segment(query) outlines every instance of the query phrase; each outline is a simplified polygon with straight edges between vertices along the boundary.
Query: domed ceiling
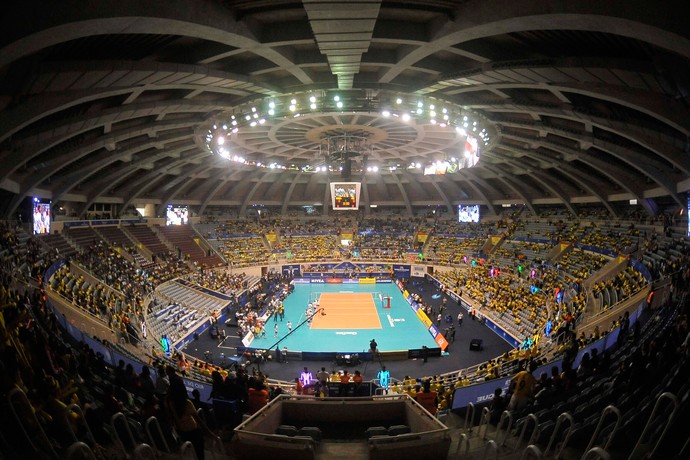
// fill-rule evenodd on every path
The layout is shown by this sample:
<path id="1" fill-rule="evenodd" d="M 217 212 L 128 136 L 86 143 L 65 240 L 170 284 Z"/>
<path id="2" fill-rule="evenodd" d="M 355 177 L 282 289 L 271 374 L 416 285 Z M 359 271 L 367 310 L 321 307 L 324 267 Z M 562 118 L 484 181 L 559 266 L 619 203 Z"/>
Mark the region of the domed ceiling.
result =
<path id="1" fill-rule="evenodd" d="M 149 203 L 162 207 L 167 203 L 189 204 L 202 213 L 211 206 L 233 206 L 242 212 L 254 204 L 281 207 L 321 204 L 327 212 L 330 181 L 340 179 L 343 159 L 327 140 L 344 135 L 364 139 L 352 156 L 351 180 L 362 181 L 362 205 L 396 206 L 410 213 L 416 206 L 441 205 L 450 210 L 459 203 L 481 204 L 496 213 L 503 204 L 563 205 L 572 211 L 579 203 L 599 203 L 616 215 L 617 203 L 635 199 L 652 213 L 658 200 L 686 207 L 690 180 L 689 129 L 690 39 L 686 22 L 690 12 L 686 1 L 650 2 L 468 1 L 236 1 L 166 0 L 74 1 L 56 2 L 10 2 L 0 18 L 0 187 L 5 191 L 2 212 L 11 217 L 25 196 L 38 196 L 73 205 L 81 215 L 95 203 L 116 203 L 121 208 Z M 461 159 L 466 149 L 467 134 L 479 143 L 479 161 L 473 168 L 451 168 L 444 174 L 423 174 L 431 164 Z M 273 117 L 268 103 L 285 107 Z M 219 154 L 218 136 L 227 131 Z"/>

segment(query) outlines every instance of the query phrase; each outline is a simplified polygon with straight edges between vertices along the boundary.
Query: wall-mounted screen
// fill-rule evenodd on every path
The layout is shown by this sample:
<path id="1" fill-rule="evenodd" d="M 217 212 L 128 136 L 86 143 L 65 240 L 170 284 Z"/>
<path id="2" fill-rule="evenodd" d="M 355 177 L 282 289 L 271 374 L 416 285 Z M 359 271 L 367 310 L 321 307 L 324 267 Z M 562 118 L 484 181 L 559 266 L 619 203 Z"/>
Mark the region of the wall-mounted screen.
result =
<path id="1" fill-rule="evenodd" d="M 462 223 L 478 223 L 480 219 L 479 205 L 458 205 L 458 221 Z"/>
<path id="2" fill-rule="evenodd" d="M 333 210 L 358 210 L 359 207 L 361 182 L 332 182 L 330 183 L 332 202 Z"/>
<path id="3" fill-rule="evenodd" d="M 33 205 L 33 217 L 32 221 L 33 225 L 33 234 L 49 234 L 51 226 L 51 202 L 42 203 L 36 198 L 34 198 Z"/>
<path id="4" fill-rule="evenodd" d="M 187 224 L 189 220 L 189 210 L 187 206 L 180 206 L 168 205 L 166 215 L 166 225 L 180 225 Z"/>

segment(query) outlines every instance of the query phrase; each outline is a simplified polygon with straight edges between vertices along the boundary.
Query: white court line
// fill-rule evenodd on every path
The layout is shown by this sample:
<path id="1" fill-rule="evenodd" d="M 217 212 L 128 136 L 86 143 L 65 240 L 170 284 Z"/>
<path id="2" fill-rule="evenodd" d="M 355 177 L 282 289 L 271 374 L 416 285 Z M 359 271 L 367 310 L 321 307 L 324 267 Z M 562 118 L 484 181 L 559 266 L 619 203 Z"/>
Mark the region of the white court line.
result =
<path id="1" fill-rule="evenodd" d="M 394 322 L 391 316 L 390 315 L 389 313 L 387 316 L 390 326 L 391 327 L 395 327 Z"/>

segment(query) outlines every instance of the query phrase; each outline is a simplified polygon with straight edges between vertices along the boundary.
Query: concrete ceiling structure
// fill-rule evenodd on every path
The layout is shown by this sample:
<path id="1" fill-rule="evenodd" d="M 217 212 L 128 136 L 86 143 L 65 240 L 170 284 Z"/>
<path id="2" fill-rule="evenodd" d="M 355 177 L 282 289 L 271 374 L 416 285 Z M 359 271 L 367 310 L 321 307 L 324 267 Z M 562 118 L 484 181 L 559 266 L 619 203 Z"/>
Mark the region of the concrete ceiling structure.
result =
<path id="1" fill-rule="evenodd" d="M 397 206 L 410 212 L 418 206 L 440 205 L 450 209 L 459 203 L 484 205 L 493 213 L 503 204 L 562 205 L 571 210 L 580 203 L 599 203 L 615 215 L 619 204 L 635 198 L 652 214 L 659 202 L 685 207 L 690 186 L 690 33 L 686 23 L 690 10 L 686 1 L 582 1 L 434 0 L 428 1 L 330 0 L 146 0 L 40 2 L 28 0 L 4 5 L 0 21 L 0 185 L 4 215 L 11 217 L 26 196 L 39 196 L 74 205 L 82 215 L 96 202 L 128 205 L 177 203 L 195 205 L 201 214 L 210 206 L 233 206 L 243 210 L 256 203 L 280 208 L 321 203 L 327 211 L 329 176 L 298 170 L 277 170 L 226 161 L 207 150 L 200 135 L 217 119 L 251 102 L 301 93 L 357 92 L 373 99 L 384 93 L 411 99 L 443 101 L 480 116 L 492 134 L 477 166 L 453 174 L 424 176 L 421 170 L 385 169 L 390 163 L 431 162 L 463 150 L 458 138 L 439 126 L 384 118 L 376 111 L 313 112 L 295 120 L 270 120 L 258 130 L 239 130 L 232 143 L 247 157 L 263 162 L 306 164 L 317 159 L 319 134 L 340 129 L 367 133 L 379 143 L 366 161 L 383 166 L 377 174 L 363 174 L 363 205 Z"/>

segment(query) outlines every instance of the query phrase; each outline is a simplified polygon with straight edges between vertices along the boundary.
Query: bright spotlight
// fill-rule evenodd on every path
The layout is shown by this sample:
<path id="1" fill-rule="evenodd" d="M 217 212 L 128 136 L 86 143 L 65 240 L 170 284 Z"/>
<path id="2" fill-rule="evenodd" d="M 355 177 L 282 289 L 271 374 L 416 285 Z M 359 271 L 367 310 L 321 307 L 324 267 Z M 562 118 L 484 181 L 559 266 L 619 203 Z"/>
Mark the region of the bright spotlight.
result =
<path id="1" fill-rule="evenodd" d="M 315 103 L 316 101 L 316 97 L 312 95 L 309 99 L 311 103 Z"/>
<path id="2" fill-rule="evenodd" d="M 405 112 L 402 116 L 403 121 L 408 122 L 406 121 L 410 121 L 411 117 L 410 114 L 406 113 Z"/>
<path id="3" fill-rule="evenodd" d="M 317 106 L 315 103 L 311 103 L 310 105 L 310 109 L 315 110 L 316 110 Z"/>
<path id="4" fill-rule="evenodd" d="M 275 111 L 272 109 L 269 109 L 268 113 L 271 117 L 272 116 L 275 114 Z"/>
<path id="5" fill-rule="evenodd" d="M 379 169 L 378 166 L 373 166 L 372 169 L 373 172 L 378 172 Z"/>
<path id="6" fill-rule="evenodd" d="M 223 145 L 225 141 L 224 137 L 220 136 L 219 136 L 217 140 L 217 144 L 219 145 Z"/>
<path id="7" fill-rule="evenodd" d="M 245 118 L 247 121 L 251 120 L 251 115 L 246 115 Z"/>
<path id="8" fill-rule="evenodd" d="M 297 102 L 296 99 L 292 98 L 294 99 L 291 99 L 290 103 L 293 105 L 296 105 Z"/>
<path id="9" fill-rule="evenodd" d="M 387 110 L 383 110 L 382 112 L 382 116 L 384 117 L 388 117 L 390 116 L 390 112 Z"/>
<path id="10" fill-rule="evenodd" d="M 296 111 L 296 106 L 295 104 L 291 104 L 289 107 L 289 110 L 293 112 Z"/>
<path id="11" fill-rule="evenodd" d="M 275 107 L 275 103 L 276 102 L 273 101 L 269 102 L 269 107 L 270 109 L 274 109 Z"/>
<path id="12" fill-rule="evenodd" d="M 339 95 L 335 95 L 333 98 L 334 101 L 336 102 L 340 101 L 340 99 Z"/>
<path id="13" fill-rule="evenodd" d="M 343 105 L 342 101 L 337 101 L 336 103 L 336 107 L 338 108 L 342 108 L 343 106 Z"/>
<path id="14" fill-rule="evenodd" d="M 402 99 L 401 98 L 397 98 L 396 100 L 396 104 L 400 104 L 402 103 Z"/>

